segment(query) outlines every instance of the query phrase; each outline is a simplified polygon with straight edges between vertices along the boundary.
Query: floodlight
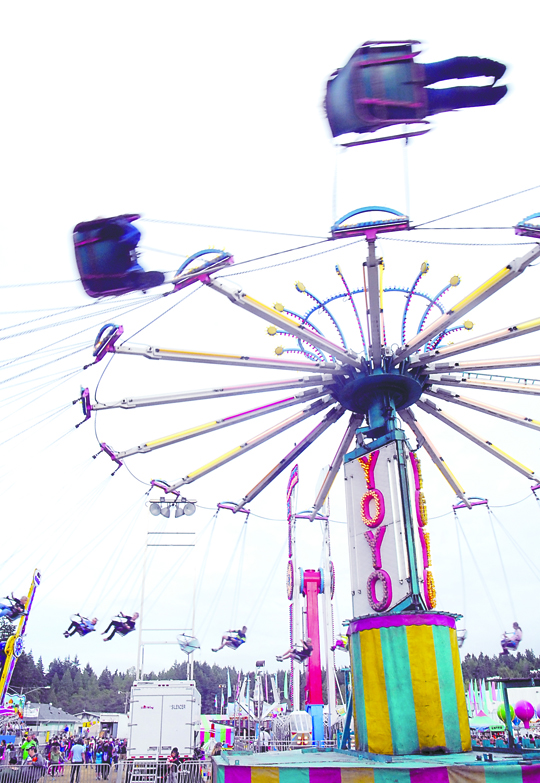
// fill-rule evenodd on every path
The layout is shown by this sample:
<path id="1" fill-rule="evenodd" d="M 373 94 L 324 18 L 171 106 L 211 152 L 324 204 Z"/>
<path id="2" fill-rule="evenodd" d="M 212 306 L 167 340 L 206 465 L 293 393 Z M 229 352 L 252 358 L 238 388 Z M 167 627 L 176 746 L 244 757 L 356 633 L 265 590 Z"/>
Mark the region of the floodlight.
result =
<path id="1" fill-rule="evenodd" d="M 150 504 L 149 509 L 150 513 L 155 516 L 159 516 L 161 513 L 161 508 L 159 504 L 154 502 Z"/>
<path id="2" fill-rule="evenodd" d="M 175 507 L 175 518 L 181 517 L 185 512 L 185 510 L 183 506 L 176 504 Z"/>
<path id="3" fill-rule="evenodd" d="M 193 515 L 196 511 L 196 505 L 190 502 L 186 502 L 183 508 L 183 511 L 185 515 L 189 516 Z"/>
<path id="4" fill-rule="evenodd" d="M 161 508 L 160 512 L 164 517 L 169 518 L 170 516 L 170 506 L 168 505 L 163 505 Z"/>

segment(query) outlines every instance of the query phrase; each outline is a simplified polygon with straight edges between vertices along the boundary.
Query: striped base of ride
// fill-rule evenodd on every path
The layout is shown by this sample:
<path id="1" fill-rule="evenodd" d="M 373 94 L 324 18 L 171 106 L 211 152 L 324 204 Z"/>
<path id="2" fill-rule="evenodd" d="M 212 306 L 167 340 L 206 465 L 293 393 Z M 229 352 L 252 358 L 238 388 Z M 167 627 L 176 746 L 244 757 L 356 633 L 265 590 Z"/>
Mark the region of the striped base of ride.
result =
<path id="1" fill-rule="evenodd" d="M 395 759 L 391 764 L 387 761 L 346 758 L 340 761 L 335 757 L 341 754 L 314 753 L 295 760 L 280 761 L 277 757 L 290 754 L 259 754 L 270 758 L 259 759 L 260 763 L 255 763 L 252 756 L 237 756 L 227 753 L 223 756 L 214 758 L 215 767 L 213 783 L 540 783 L 540 764 L 535 762 L 522 766 L 517 759 L 513 761 L 503 760 L 489 763 L 475 761 L 474 754 L 460 754 L 462 764 L 448 757 L 444 759 L 408 758 Z"/>
<path id="2" fill-rule="evenodd" d="M 379 615 L 353 620 L 349 626 L 356 749 L 372 753 L 398 756 L 416 753 L 429 748 L 443 747 L 452 753 L 471 750 L 470 733 L 454 617 L 447 614 L 427 612 Z"/>

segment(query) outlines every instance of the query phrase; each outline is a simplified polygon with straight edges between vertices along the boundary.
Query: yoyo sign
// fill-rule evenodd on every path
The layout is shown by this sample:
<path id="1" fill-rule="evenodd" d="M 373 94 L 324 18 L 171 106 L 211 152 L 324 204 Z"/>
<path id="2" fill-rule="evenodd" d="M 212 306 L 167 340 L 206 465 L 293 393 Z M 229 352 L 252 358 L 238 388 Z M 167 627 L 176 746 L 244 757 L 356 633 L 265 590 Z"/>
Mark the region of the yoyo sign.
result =
<path id="1" fill-rule="evenodd" d="M 421 470 L 416 456 L 405 449 L 407 469 L 405 476 L 408 491 L 404 493 L 398 467 L 397 443 L 393 442 L 362 456 L 346 461 L 345 468 L 353 609 L 355 617 L 389 611 L 412 594 L 405 524 L 406 513 L 410 522 L 414 544 L 413 551 L 422 594 L 429 609 L 434 606 L 435 594 L 430 568 L 429 537 L 425 530 L 427 515 L 424 496 L 421 487 Z"/>

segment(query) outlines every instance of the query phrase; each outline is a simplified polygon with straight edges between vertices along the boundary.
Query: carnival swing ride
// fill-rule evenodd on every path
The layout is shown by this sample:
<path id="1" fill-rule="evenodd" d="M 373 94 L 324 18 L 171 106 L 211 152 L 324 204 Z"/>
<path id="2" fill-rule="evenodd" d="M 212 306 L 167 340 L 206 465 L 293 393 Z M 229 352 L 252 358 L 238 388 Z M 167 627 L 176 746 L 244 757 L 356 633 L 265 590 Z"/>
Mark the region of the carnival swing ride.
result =
<path id="1" fill-rule="evenodd" d="M 177 347 L 122 341 L 123 326 L 107 323 L 95 341 L 94 364 L 113 355 L 136 361 L 197 363 L 220 367 L 273 370 L 276 380 L 146 396 L 128 394 L 112 401 L 95 401 L 86 387 L 81 394 L 84 421 L 102 413 L 200 402 L 229 397 L 287 392 L 269 403 L 189 428 L 131 444 L 100 441 L 100 448 L 114 462 L 116 471 L 133 458 L 293 407 L 300 410 L 200 466 L 148 482 L 171 507 L 183 508 L 185 487 L 314 416 L 315 426 L 239 499 L 226 505 L 234 513 L 245 512 L 253 501 L 327 431 L 336 432 L 337 448 L 307 518 L 317 520 L 342 463 L 345 472 L 353 617 L 348 628 L 357 749 L 386 754 L 408 754 L 427 746 L 443 746 L 456 753 L 471 748 L 454 615 L 437 611 L 421 466 L 416 452 L 423 448 L 457 496 L 459 506 L 470 508 L 474 505 L 416 412 L 426 414 L 533 483 L 538 488 L 540 480 L 532 470 L 448 413 L 445 404 L 456 405 L 538 432 L 540 421 L 462 395 L 460 390 L 538 395 L 538 380 L 502 375 L 505 370 L 540 366 L 540 355 L 483 357 L 482 349 L 540 331 L 540 318 L 513 323 L 478 336 L 454 340 L 473 328 L 469 314 L 530 269 L 540 254 L 538 213 L 516 224 L 515 234 L 532 239 L 531 248 L 493 273 L 483 282 L 445 310 L 443 299 L 461 283 L 456 275 L 435 294 L 425 291 L 428 264 L 423 262 L 411 286 L 387 286 L 382 279 L 385 266 L 377 251 L 377 239 L 416 228 L 407 215 L 386 206 L 365 206 L 350 211 L 332 225 L 330 242 L 365 239 L 368 258 L 352 277 L 337 266 L 338 291 L 321 297 L 306 283 L 297 281 L 295 291 L 310 302 L 304 310 L 261 303 L 228 278 L 235 260 L 229 252 L 206 248 L 190 256 L 172 277 L 170 295 L 197 284 L 266 324 L 268 335 L 282 340 L 273 357 L 199 352 L 183 342 Z M 433 97 L 420 78 L 412 41 L 395 43 L 367 42 L 328 83 L 326 107 L 333 135 L 361 134 L 350 146 L 426 133 L 427 115 L 460 107 L 493 104 L 502 98 L 507 88 L 454 88 L 444 107 L 433 105 Z M 91 296 L 113 295 L 161 284 L 158 278 L 140 278 L 133 225 L 137 215 L 125 215 L 77 225 L 73 240 L 82 281 Z M 386 328 L 397 295 L 405 298 L 398 342 L 393 344 Z M 296 563 L 289 533 L 289 599 L 293 599 Z M 366 139 L 362 136 L 400 124 L 406 129 L 397 135 Z M 481 73 L 498 79 L 505 67 L 483 59 Z M 322 591 L 321 574 L 313 571 L 313 596 Z M 416 673 L 420 666 L 430 685 L 430 693 Z M 346 330 L 335 313 L 348 310 Z M 310 596 L 308 571 L 300 590 Z M 423 697 L 427 705 L 420 715 L 415 707 Z M 314 719 L 314 737 L 323 723 Z M 420 318 L 412 324 L 413 312 L 419 307 Z M 423 123 L 419 131 L 410 130 L 411 123 Z M 383 705 L 382 712 L 373 712 L 373 704 Z"/>

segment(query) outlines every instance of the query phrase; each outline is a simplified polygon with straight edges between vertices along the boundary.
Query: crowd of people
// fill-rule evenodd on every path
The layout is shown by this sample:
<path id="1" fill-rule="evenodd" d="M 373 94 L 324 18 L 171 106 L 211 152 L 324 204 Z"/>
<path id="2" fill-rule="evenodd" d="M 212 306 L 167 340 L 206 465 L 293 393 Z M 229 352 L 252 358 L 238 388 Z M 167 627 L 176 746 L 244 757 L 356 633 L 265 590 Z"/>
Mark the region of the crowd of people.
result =
<path id="1" fill-rule="evenodd" d="M 13 743 L 0 742 L 0 765 L 28 766 L 40 771 L 35 775 L 36 779 L 47 772 L 51 777 L 60 777 L 64 776 L 66 762 L 70 764 L 70 783 L 78 783 L 81 767 L 94 767 L 96 780 L 108 780 L 112 765 L 116 769 L 120 760 L 126 760 L 127 744 L 126 740 L 107 738 L 97 738 L 67 737 L 63 735 L 52 737 L 41 749 L 35 734 L 28 734 L 17 748 Z"/>

